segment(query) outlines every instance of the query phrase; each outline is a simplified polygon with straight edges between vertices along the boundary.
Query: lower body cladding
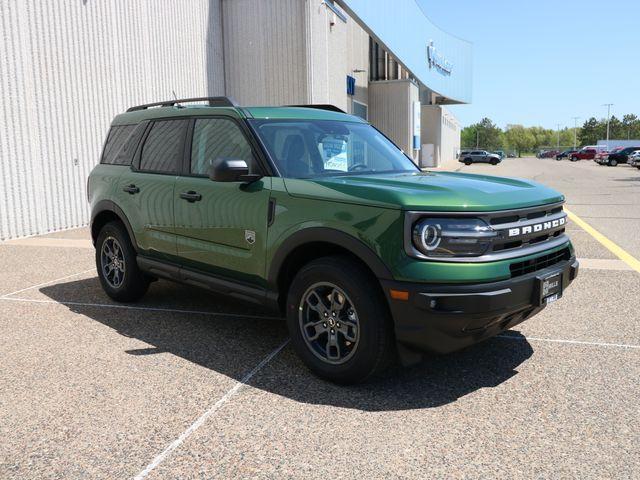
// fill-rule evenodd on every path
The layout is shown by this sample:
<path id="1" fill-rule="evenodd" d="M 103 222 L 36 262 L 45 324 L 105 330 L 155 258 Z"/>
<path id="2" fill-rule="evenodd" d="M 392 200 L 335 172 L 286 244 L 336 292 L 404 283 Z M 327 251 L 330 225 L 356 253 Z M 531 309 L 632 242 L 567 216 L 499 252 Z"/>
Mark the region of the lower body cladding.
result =
<path id="1" fill-rule="evenodd" d="M 390 308 L 395 325 L 395 333 L 402 364 L 413 364 L 421 359 L 420 351 L 441 354 L 455 351 L 496 335 L 526 320 L 541 311 L 545 306 L 561 297 L 563 292 L 577 276 L 579 265 L 577 259 L 573 257 L 545 269 L 503 281 L 478 284 L 452 284 L 442 285 L 388 281 L 382 281 L 383 287 L 388 296 Z M 407 300 L 391 299 L 390 290 L 408 292 Z"/>

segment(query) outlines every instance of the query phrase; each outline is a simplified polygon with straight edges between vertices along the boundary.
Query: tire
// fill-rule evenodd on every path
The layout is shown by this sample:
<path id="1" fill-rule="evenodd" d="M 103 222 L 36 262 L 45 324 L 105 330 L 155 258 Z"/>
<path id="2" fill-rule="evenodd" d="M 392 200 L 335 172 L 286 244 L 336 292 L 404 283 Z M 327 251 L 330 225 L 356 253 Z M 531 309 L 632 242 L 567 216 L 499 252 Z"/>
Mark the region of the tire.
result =
<path id="1" fill-rule="evenodd" d="M 571 157 L 571 161 L 573 162 L 577 161 L 577 158 L 575 157 Z"/>
<path id="2" fill-rule="evenodd" d="M 362 382 L 386 369 L 394 358 L 395 348 L 391 316 L 387 302 L 376 279 L 362 266 L 347 256 L 329 256 L 314 260 L 301 268 L 293 280 L 287 296 L 287 322 L 292 344 L 296 352 L 308 368 L 319 377 L 340 384 L 350 384 Z M 333 331 L 334 345 L 328 345 Z"/>
<path id="3" fill-rule="evenodd" d="M 464 160 L 464 164 L 468 166 L 472 164 L 474 162 L 470 159 L 468 158 Z"/>
<path id="4" fill-rule="evenodd" d="M 136 261 L 136 254 L 126 229 L 120 222 L 112 221 L 103 226 L 98 235 L 96 243 L 96 252 L 95 257 L 99 280 L 103 289 L 108 296 L 119 302 L 132 302 L 141 298 L 146 292 L 151 281 L 139 268 Z"/>
<path id="5" fill-rule="evenodd" d="M 608 164 L 610 165 L 608 166 L 616 167 L 618 164 L 617 160 L 613 159 L 611 159 L 612 160 L 609 160 Z"/>
<path id="6" fill-rule="evenodd" d="M 496 164 L 497 166 L 499 162 L 496 160 L 492 160 L 490 163 L 495 166 Z"/>

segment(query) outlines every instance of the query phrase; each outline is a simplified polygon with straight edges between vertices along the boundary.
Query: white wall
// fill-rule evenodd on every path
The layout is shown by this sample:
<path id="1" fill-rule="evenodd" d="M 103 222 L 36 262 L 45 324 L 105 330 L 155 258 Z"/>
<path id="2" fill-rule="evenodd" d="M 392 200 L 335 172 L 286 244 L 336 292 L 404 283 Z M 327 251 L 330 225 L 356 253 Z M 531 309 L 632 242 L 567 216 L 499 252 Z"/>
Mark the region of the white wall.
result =
<path id="1" fill-rule="evenodd" d="M 108 126 L 114 115 L 133 105 L 172 97 L 172 89 L 180 97 L 215 95 L 224 94 L 222 35 L 220 24 L 220 0 L 18 0 L 0 2 L 0 141 L 0 240 L 85 225 L 89 216 L 85 189 L 87 175 L 97 162 Z"/>
<path id="2" fill-rule="evenodd" d="M 223 10 L 224 50 L 227 94 L 235 98 L 240 104 L 254 106 L 263 105 L 304 104 L 308 102 L 307 65 L 307 50 L 305 40 L 305 2 L 301 0 L 223 0 Z"/>
<path id="3" fill-rule="evenodd" d="M 460 123 L 457 119 L 449 110 L 442 106 L 438 105 L 423 105 L 421 109 L 422 113 L 421 118 L 421 142 L 424 144 L 431 144 L 434 146 L 433 151 L 435 166 L 446 168 L 454 167 L 457 163 L 456 155 L 460 149 L 461 133 Z"/>
<path id="4" fill-rule="evenodd" d="M 409 80 L 390 80 L 386 81 L 377 81 L 369 83 L 369 121 L 393 141 L 400 148 L 418 163 L 419 150 L 413 150 L 413 102 L 419 101 L 419 91 L 417 85 Z"/>

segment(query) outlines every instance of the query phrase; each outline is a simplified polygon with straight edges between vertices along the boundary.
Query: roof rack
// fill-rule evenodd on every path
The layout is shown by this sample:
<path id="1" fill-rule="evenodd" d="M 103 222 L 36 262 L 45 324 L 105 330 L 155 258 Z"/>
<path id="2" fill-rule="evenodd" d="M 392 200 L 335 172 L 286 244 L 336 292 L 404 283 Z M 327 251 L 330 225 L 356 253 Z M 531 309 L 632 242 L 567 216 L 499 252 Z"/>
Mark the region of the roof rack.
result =
<path id="1" fill-rule="evenodd" d="M 201 102 L 206 101 L 210 107 L 239 107 L 232 97 L 218 96 L 220 97 L 202 97 L 183 99 L 177 99 L 134 106 L 126 110 L 128 112 L 144 110 L 150 107 L 157 107 L 155 106 L 165 107 L 179 105 L 184 103 Z"/>
<path id="2" fill-rule="evenodd" d="M 327 104 L 309 104 L 305 105 L 287 105 L 287 107 L 295 107 L 310 108 L 323 110 L 332 111 L 340 113 L 348 113 L 343 110 L 333 105 Z"/>

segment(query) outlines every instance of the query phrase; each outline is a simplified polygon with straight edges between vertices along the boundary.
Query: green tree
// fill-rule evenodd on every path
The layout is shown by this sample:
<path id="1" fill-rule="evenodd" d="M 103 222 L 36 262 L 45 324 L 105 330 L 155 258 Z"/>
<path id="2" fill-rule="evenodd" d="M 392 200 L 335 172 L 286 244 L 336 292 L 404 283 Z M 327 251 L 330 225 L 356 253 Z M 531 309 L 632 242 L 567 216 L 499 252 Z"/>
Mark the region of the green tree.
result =
<path id="1" fill-rule="evenodd" d="M 627 114 L 623 116 L 622 123 L 622 139 L 640 139 L 640 119 L 634 114 Z"/>
<path id="2" fill-rule="evenodd" d="M 508 149 L 517 151 L 519 157 L 524 152 L 533 150 L 537 141 L 533 129 L 524 127 L 521 125 L 509 125 L 505 133 L 505 139 Z"/>
<path id="3" fill-rule="evenodd" d="M 488 150 L 496 150 L 502 148 L 503 144 L 503 131 L 493 123 L 490 119 L 485 117 L 479 122 L 464 128 L 461 133 L 461 144 L 463 148 L 482 148 Z"/>
<path id="4" fill-rule="evenodd" d="M 585 121 L 581 129 L 579 137 L 581 146 L 590 145 L 595 145 L 598 139 L 603 137 L 601 136 L 602 130 L 602 124 L 594 116 Z"/>

